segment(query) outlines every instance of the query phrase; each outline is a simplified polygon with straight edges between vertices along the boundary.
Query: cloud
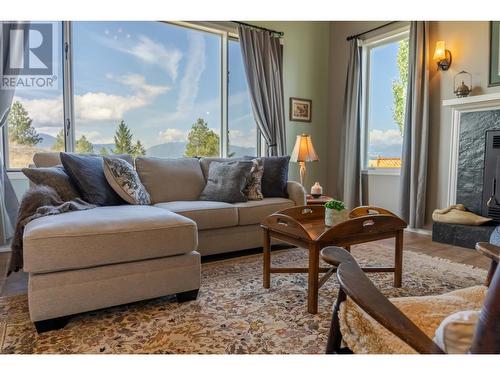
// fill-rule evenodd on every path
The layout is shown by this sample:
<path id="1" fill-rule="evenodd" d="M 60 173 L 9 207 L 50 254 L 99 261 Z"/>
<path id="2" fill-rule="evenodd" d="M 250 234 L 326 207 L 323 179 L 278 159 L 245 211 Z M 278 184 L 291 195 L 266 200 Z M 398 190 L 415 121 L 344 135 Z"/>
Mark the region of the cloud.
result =
<path id="1" fill-rule="evenodd" d="M 188 133 L 189 132 L 178 129 L 174 128 L 173 128 L 169 128 L 167 129 L 159 132 L 159 135 L 162 141 L 167 142 L 175 142 L 186 141 Z"/>
<path id="2" fill-rule="evenodd" d="M 205 42 L 203 36 L 197 33 L 188 33 L 189 47 L 186 67 L 180 83 L 180 87 L 175 112 L 166 116 L 165 121 L 170 122 L 191 117 L 194 110 L 194 104 L 198 94 L 199 88 L 199 80 L 206 67 L 205 54 Z"/>
<path id="3" fill-rule="evenodd" d="M 95 144 L 113 144 L 114 142 L 114 138 L 112 137 L 105 137 L 98 131 L 85 131 L 83 135 L 92 143 Z M 81 135 L 77 135 L 76 139 L 79 139 Z"/>
<path id="4" fill-rule="evenodd" d="M 107 74 L 105 78 L 111 79 L 130 87 L 141 93 L 146 96 L 157 96 L 166 92 L 171 88 L 167 86 L 153 85 L 148 84 L 144 76 L 139 74 L 128 74 L 120 76 L 115 76 L 111 74 Z"/>
<path id="5" fill-rule="evenodd" d="M 147 83 L 144 76 L 137 74 L 130 74 L 121 76 L 106 75 L 108 79 L 112 79 L 132 89 L 134 93 L 128 96 L 109 94 L 102 92 L 89 92 L 82 95 L 75 95 L 74 100 L 76 121 L 81 124 L 103 121 L 116 121 L 121 120 L 128 111 L 139 108 L 145 107 L 151 103 L 156 97 L 168 91 L 169 87 L 165 86 L 153 85 Z M 61 95 L 50 99 L 25 99 L 21 97 L 16 97 L 15 100 L 19 100 L 27 110 L 33 121 L 34 127 L 61 127 L 63 123 L 63 100 Z"/>
<path id="6" fill-rule="evenodd" d="M 403 140 L 400 131 L 396 129 L 384 130 L 374 129 L 370 131 L 370 144 L 374 146 L 388 146 L 401 145 Z"/>
<path id="7" fill-rule="evenodd" d="M 14 97 L 14 101 L 20 101 L 27 111 L 29 116 L 33 121 L 33 125 L 36 126 L 43 124 L 47 126 L 53 126 L 62 127 L 64 122 L 63 111 L 63 101 L 62 95 L 53 98 L 33 99 L 27 99 L 17 96 Z"/>
<path id="8" fill-rule="evenodd" d="M 229 135 L 229 141 L 230 145 L 233 145 L 243 147 L 256 147 L 256 142 L 257 138 L 256 131 L 256 127 L 249 130 L 251 131 L 246 132 L 239 130 L 230 130 Z"/>
<path id="9" fill-rule="evenodd" d="M 118 43 L 115 41 L 105 40 L 105 44 L 110 47 L 129 54 L 146 63 L 158 66 L 167 72 L 172 80 L 175 81 L 178 75 L 179 64 L 183 56 L 182 52 L 176 48 L 169 48 L 160 43 L 158 43 L 143 35 L 139 35 L 138 40 L 133 41 L 129 38 L 127 38 L 126 43 Z"/>

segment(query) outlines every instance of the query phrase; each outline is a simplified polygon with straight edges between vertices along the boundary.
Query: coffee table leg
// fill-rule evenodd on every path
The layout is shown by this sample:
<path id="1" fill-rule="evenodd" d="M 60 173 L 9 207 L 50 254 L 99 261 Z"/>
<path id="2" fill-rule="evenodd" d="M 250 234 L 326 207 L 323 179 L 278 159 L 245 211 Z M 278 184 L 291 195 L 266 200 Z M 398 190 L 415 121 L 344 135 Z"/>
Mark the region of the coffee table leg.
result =
<path id="1" fill-rule="evenodd" d="M 270 276 L 271 256 L 271 239 L 269 231 L 270 230 L 264 229 L 263 244 L 263 287 L 269 290 L 270 286 Z"/>
<path id="2" fill-rule="evenodd" d="M 400 288 L 402 284 L 402 280 L 403 258 L 403 231 L 398 231 L 395 240 L 395 261 L 394 284 L 395 287 Z"/>
<path id="3" fill-rule="evenodd" d="M 318 305 L 319 265 L 319 248 L 314 245 L 310 245 L 309 250 L 309 260 L 308 283 L 308 313 L 316 314 L 318 310 Z"/>

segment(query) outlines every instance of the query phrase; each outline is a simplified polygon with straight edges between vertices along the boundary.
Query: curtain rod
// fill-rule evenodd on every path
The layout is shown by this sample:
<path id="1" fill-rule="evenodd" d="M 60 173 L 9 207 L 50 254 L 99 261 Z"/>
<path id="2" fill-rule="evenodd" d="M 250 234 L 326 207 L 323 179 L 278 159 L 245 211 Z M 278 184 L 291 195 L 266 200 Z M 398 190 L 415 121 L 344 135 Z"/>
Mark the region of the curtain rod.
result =
<path id="1" fill-rule="evenodd" d="M 346 40 L 349 41 L 353 39 L 357 38 L 368 33 L 372 32 L 390 25 L 395 23 L 399 21 L 393 21 L 388 23 L 371 29 L 358 34 L 352 35 L 347 37 Z"/>
<path id="2" fill-rule="evenodd" d="M 263 27 L 258 26 L 250 24 L 244 22 L 236 21 L 231 21 L 231 22 L 248 27 L 257 29 L 269 32 L 275 34 L 276 34 L 281 37 L 285 36 L 284 35 L 284 32 L 274 30 Z"/>

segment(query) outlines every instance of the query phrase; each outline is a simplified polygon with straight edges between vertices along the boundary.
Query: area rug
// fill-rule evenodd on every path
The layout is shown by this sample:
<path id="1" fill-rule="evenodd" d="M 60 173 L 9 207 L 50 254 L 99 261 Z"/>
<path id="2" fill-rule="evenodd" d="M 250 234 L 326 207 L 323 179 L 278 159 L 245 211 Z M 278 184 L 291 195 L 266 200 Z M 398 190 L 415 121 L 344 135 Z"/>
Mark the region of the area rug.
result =
<path id="1" fill-rule="evenodd" d="M 202 264 L 202 284 L 198 300 L 180 304 L 170 297 L 160 298 L 78 315 L 63 329 L 38 335 L 29 319 L 27 295 L 0 298 L 0 353 L 218 353 L 324 353 L 333 305 L 339 288 L 334 276 L 321 288 L 319 302 L 319 313 L 315 315 L 307 313 L 307 279 L 305 274 L 272 274 L 271 289 L 267 290 L 262 287 L 262 259 L 260 254 Z M 391 297 L 436 294 L 482 283 L 486 275 L 484 270 L 428 256 L 406 251 L 404 255 L 403 287 L 399 289 L 392 287 L 393 274 L 370 274 L 371 279 L 384 294 Z M 376 244 L 353 246 L 353 253 L 360 263 L 374 265 L 391 264 L 393 255 L 386 247 Z M 307 262 L 307 252 L 300 249 L 274 251 L 272 255 L 273 264 L 279 266 L 305 266 Z"/>

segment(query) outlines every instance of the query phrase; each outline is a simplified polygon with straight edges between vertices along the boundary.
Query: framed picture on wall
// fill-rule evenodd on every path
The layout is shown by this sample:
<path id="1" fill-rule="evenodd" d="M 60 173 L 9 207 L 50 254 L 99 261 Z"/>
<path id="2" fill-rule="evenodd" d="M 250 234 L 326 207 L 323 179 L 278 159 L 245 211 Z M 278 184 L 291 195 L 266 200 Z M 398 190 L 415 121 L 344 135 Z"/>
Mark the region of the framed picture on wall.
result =
<path id="1" fill-rule="evenodd" d="M 490 56 L 489 79 L 489 86 L 495 86 L 500 85 L 500 21 L 491 21 L 490 24 Z"/>
<path id="2" fill-rule="evenodd" d="M 307 99 L 290 97 L 289 109 L 290 117 L 290 121 L 311 122 L 312 116 L 312 100 Z"/>

